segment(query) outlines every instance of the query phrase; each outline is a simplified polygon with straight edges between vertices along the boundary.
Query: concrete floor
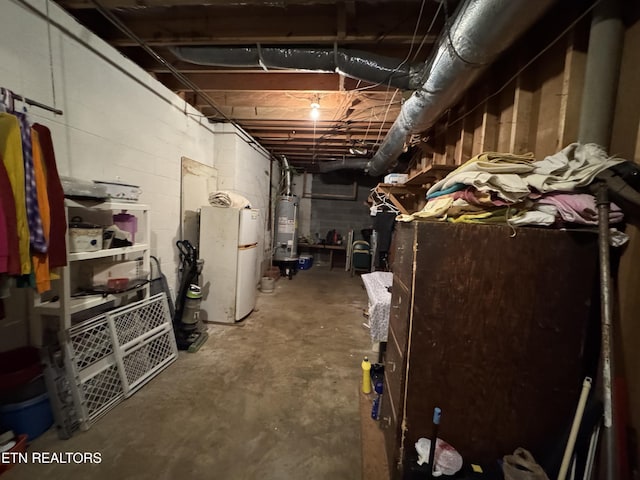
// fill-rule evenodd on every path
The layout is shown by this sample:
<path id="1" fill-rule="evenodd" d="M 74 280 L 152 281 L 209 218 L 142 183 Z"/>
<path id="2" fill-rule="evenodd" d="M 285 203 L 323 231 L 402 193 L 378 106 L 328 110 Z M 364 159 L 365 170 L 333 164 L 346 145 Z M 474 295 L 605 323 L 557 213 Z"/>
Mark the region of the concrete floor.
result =
<path id="1" fill-rule="evenodd" d="M 78 433 L 68 440 L 59 440 L 53 428 L 31 444 L 29 452 L 101 452 L 101 464 L 20 464 L 5 474 L 3 480 L 32 479 L 83 479 L 172 480 L 177 478 L 233 480 L 250 479 L 272 480 L 305 479 L 357 480 L 361 478 L 362 465 L 359 403 L 360 363 L 363 355 L 372 354 L 369 333 L 362 325 L 367 298 L 359 276 L 351 277 L 347 272 L 315 266 L 309 270 L 300 272 L 291 280 L 279 279 L 272 294 L 259 294 L 256 311 L 239 324 L 231 326 L 209 325 L 210 339 L 196 354 L 181 353 L 179 359 L 133 396 L 119 405 L 85 432 Z"/>

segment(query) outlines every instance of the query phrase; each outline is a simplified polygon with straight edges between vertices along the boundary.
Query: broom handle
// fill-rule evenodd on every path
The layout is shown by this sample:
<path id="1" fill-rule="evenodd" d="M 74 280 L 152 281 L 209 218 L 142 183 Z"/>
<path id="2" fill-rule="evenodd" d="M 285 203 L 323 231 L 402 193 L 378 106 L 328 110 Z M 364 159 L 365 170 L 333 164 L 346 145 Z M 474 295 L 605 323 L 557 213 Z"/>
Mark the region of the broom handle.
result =
<path id="1" fill-rule="evenodd" d="M 565 480 L 568 469 L 573 452 L 580 424 L 582 420 L 587 399 L 592 384 L 592 380 L 590 377 L 586 377 L 583 382 L 582 390 L 574 418 L 572 426 L 565 450 L 562 462 L 558 476 L 558 480 Z"/>

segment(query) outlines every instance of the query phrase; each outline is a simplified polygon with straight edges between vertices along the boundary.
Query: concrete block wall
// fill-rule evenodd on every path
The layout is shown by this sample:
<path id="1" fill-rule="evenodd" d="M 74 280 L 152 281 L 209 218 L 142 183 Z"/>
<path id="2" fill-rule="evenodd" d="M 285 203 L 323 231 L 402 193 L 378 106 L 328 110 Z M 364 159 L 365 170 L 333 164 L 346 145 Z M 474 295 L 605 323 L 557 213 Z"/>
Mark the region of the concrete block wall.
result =
<path id="1" fill-rule="evenodd" d="M 226 126 L 224 131 L 232 134 L 218 135 L 215 128 L 195 110 L 137 66 L 79 24 L 54 3 L 46 0 L 9 0 L 0 2 L 0 17 L 4 20 L 0 32 L 0 85 L 29 98 L 63 110 L 64 115 L 57 115 L 35 107 L 29 107 L 30 118 L 51 128 L 59 174 L 89 180 L 116 180 L 139 185 L 143 191 L 140 201 L 151 206 L 152 254 L 159 258 L 170 285 L 176 286 L 178 254 L 174 245 L 180 234 L 180 158 L 185 156 L 204 164 L 219 167 L 218 162 L 225 163 L 227 187 L 252 195 L 256 205 L 268 197 L 268 179 L 257 183 L 269 169 L 269 161 L 251 148 L 238 147 L 242 142 L 233 132 L 235 127 Z M 242 156 L 242 175 L 231 172 L 238 155 Z M 9 301 L 25 303 L 15 295 Z M 0 321 L 0 338 L 4 333 Z"/>
<path id="2" fill-rule="evenodd" d="M 325 238 L 328 231 L 335 229 L 346 239 L 349 230 L 354 229 L 355 239 L 360 239 L 360 229 L 370 228 L 372 224 L 372 218 L 366 202 L 369 194 L 370 187 L 365 185 L 358 185 L 356 200 L 312 198 L 311 203 L 311 235 L 315 236 L 317 232 L 321 240 Z M 321 194 L 350 195 L 353 191 L 352 185 L 326 183 L 321 175 L 313 175 L 312 195 Z"/>

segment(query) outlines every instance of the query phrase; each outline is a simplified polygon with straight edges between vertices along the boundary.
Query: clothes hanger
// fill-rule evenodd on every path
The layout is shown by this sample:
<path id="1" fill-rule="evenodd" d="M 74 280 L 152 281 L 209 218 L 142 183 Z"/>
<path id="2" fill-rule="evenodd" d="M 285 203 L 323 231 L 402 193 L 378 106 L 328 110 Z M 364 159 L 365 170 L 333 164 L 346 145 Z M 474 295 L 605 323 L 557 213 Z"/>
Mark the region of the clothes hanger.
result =
<path id="1" fill-rule="evenodd" d="M 8 91 L 4 88 L 0 88 L 0 112 L 7 112 L 8 110 Z"/>
<path id="2" fill-rule="evenodd" d="M 1 86 L 0 91 L 0 108 L 2 108 L 2 111 L 10 113 L 15 111 L 15 104 L 13 95 L 12 91 Z"/>

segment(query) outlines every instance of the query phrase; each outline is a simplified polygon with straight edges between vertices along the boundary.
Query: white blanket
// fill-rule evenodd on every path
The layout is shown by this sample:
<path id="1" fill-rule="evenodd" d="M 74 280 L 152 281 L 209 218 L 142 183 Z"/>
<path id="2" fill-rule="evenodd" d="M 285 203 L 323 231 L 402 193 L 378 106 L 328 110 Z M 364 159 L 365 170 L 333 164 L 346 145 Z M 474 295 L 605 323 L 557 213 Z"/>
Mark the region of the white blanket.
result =
<path id="1" fill-rule="evenodd" d="M 598 173 L 614 165 L 624 162 L 624 160 L 610 157 L 602 148 L 594 144 L 586 144 L 572 143 L 559 152 L 540 161 L 533 162 L 534 169 L 532 173 L 525 175 L 525 181 L 539 192 L 562 191 L 572 191 L 576 188 L 590 184 Z"/>
<path id="2" fill-rule="evenodd" d="M 251 208 L 251 204 L 246 198 L 241 195 L 228 191 L 217 191 L 209 194 L 209 201 L 210 205 L 218 207 L 231 208 Z"/>

